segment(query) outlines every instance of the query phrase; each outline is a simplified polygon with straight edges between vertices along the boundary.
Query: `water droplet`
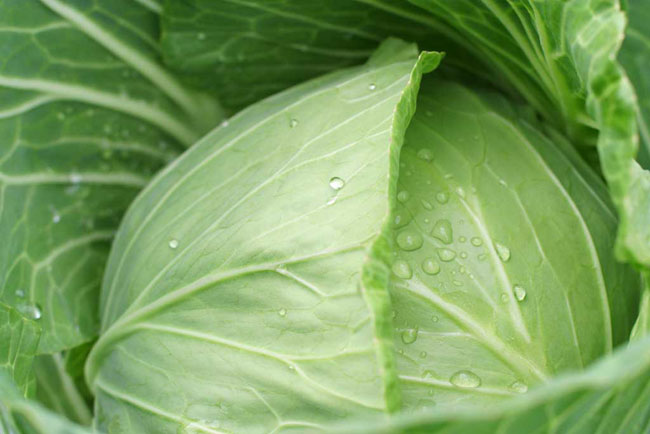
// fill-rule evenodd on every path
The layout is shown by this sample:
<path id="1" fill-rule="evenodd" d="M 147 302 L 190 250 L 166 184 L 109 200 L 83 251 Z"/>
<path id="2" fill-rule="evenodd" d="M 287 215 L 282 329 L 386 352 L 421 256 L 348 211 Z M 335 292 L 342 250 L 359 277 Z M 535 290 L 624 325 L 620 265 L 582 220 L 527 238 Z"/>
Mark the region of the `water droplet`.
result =
<path id="1" fill-rule="evenodd" d="M 500 184 L 505 187 L 507 187 L 507 182 L 505 180 L 501 179 L 499 180 L 499 184 Z"/>
<path id="2" fill-rule="evenodd" d="M 59 223 L 61 219 L 61 216 L 56 212 L 53 213 L 52 222 L 55 224 Z"/>
<path id="3" fill-rule="evenodd" d="M 423 241 L 422 237 L 418 234 L 411 231 L 407 230 L 398 234 L 396 240 L 399 247 L 403 250 L 407 251 L 411 251 L 419 249 L 422 245 Z"/>
<path id="4" fill-rule="evenodd" d="M 431 275 L 435 275 L 439 273 L 440 271 L 440 266 L 437 261 L 436 261 L 432 258 L 427 258 L 423 261 L 422 266 L 422 270 L 426 273 Z"/>
<path id="5" fill-rule="evenodd" d="M 81 175 L 77 173 L 71 173 L 69 176 L 70 182 L 73 184 L 77 184 L 81 182 L 82 180 L 82 175 Z"/>
<path id="6" fill-rule="evenodd" d="M 515 381 L 509 385 L 509 389 L 514 392 L 517 393 L 525 393 L 528 391 L 528 387 L 524 382 L 517 380 Z"/>
<path id="7" fill-rule="evenodd" d="M 452 280 L 452 282 L 455 286 L 460 287 L 463 285 L 461 281 L 456 280 Z"/>
<path id="8" fill-rule="evenodd" d="M 16 306 L 17 310 L 27 317 L 31 319 L 37 320 L 42 317 L 42 312 L 41 307 L 37 304 L 21 304 Z"/>
<path id="9" fill-rule="evenodd" d="M 432 204 L 429 202 L 425 200 L 421 200 L 421 202 L 424 208 L 428 210 L 432 210 L 433 208 Z"/>
<path id="10" fill-rule="evenodd" d="M 463 259 L 466 259 L 468 255 L 467 254 L 466 252 L 461 252 L 459 256 Z"/>
<path id="11" fill-rule="evenodd" d="M 327 201 L 327 205 L 330 206 L 328 205 L 333 205 L 337 200 L 337 196 L 335 196 L 331 198 Z"/>
<path id="12" fill-rule="evenodd" d="M 449 262 L 455 259 L 457 253 L 450 249 L 446 248 L 438 248 L 437 251 L 438 256 L 441 260 L 445 262 Z"/>
<path id="13" fill-rule="evenodd" d="M 481 385 L 481 379 L 474 373 L 470 371 L 466 370 L 461 370 L 456 372 L 451 376 L 449 381 L 454 385 L 461 388 L 475 388 Z"/>
<path id="14" fill-rule="evenodd" d="M 342 189 L 345 185 L 345 181 L 342 179 L 338 177 L 332 177 L 329 181 L 329 185 L 333 190 L 337 191 Z"/>
<path id="15" fill-rule="evenodd" d="M 368 89 L 372 91 L 376 89 L 377 86 L 373 83 L 371 83 L 368 87 Z"/>
<path id="16" fill-rule="evenodd" d="M 434 372 L 430 370 L 425 370 L 422 374 L 422 378 L 429 379 L 434 378 L 435 376 Z"/>
<path id="17" fill-rule="evenodd" d="M 462 243 L 466 242 L 467 238 L 466 240 L 466 237 L 462 236 L 460 236 L 458 240 L 459 240 L 460 243 Z"/>
<path id="18" fill-rule="evenodd" d="M 432 230 L 432 235 L 436 238 L 441 241 L 445 244 L 449 244 L 453 241 L 453 236 L 451 224 L 448 219 L 441 219 L 436 222 Z"/>
<path id="19" fill-rule="evenodd" d="M 395 214 L 393 222 L 393 226 L 396 228 L 399 228 L 404 226 L 410 222 L 411 218 L 411 216 L 409 212 L 403 209 L 399 209 Z"/>
<path id="20" fill-rule="evenodd" d="M 472 237 L 470 241 L 473 246 L 478 247 L 482 245 L 483 243 L 482 239 L 478 237 Z"/>
<path id="21" fill-rule="evenodd" d="M 58 114 L 57 112 L 57 119 L 62 121 L 63 120 L 65 119 L 65 114 L 63 112 L 59 112 Z"/>
<path id="22" fill-rule="evenodd" d="M 290 128 L 294 128 L 298 125 L 299 121 L 296 119 L 294 118 L 290 120 Z"/>
<path id="23" fill-rule="evenodd" d="M 436 194 L 436 200 L 441 204 L 445 204 L 448 202 L 449 198 L 449 194 L 446 192 L 440 192 Z"/>
<path id="24" fill-rule="evenodd" d="M 505 262 L 509 261 L 510 257 L 511 257 L 511 253 L 509 248 L 499 243 L 495 243 L 495 247 L 497 254 L 502 261 Z"/>
<path id="25" fill-rule="evenodd" d="M 422 357 L 423 359 L 427 357 L 427 353 L 426 351 L 422 351 L 422 353 L 421 351 L 419 355 L 421 359 Z"/>
<path id="26" fill-rule="evenodd" d="M 482 253 L 478 255 L 477 254 L 477 258 L 480 260 L 478 261 L 485 261 L 487 259 L 487 255 L 486 253 Z"/>
<path id="27" fill-rule="evenodd" d="M 500 296 L 500 298 L 501 302 L 506 303 L 508 302 L 509 298 L 507 294 L 506 293 L 502 293 Z"/>
<path id="28" fill-rule="evenodd" d="M 229 121 L 226 119 L 225 119 L 221 122 L 220 126 L 222 127 L 226 127 L 229 126 Z"/>
<path id="29" fill-rule="evenodd" d="M 418 157 L 423 160 L 428 162 L 432 161 L 433 157 L 433 154 L 431 150 L 427 149 L 420 149 L 417 154 Z"/>
<path id="30" fill-rule="evenodd" d="M 433 316 L 432 317 L 432 322 L 437 323 L 439 321 L 439 317 L 435 315 Z"/>
<path id="31" fill-rule="evenodd" d="M 405 330 L 401 333 L 401 338 L 403 343 L 406 344 L 411 344 L 417 340 L 418 330 L 417 328 L 413 328 Z"/>
<path id="32" fill-rule="evenodd" d="M 280 317 L 285 317 L 287 314 L 287 310 L 283 308 L 282 308 L 278 310 L 278 313 Z"/>
<path id="33" fill-rule="evenodd" d="M 465 190 L 461 187 L 457 187 L 456 192 L 459 197 L 463 198 L 467 197 L 466 196 Z"/>
<path id="34" fill-rule="evenodd" d="M 513 291 L 514 289 L 515 298 L 519 301 L 523 301 L 526 297 L 527 294 L 525 289 L 522 286 L 518 285 L 514 285 Z"/>
<path id="35" fill-rule="evenodd" d="M 410 194 L 407 192 L 409 191 L 402 191 L 398 193 L 397 198 L 399 202 L 403 203 L 407 202 L 410 197 Z"/>
<path id="36" fill-rule="evenodd" d="M 290 365 L 288 366 L 289 370 L 293 370 L 291 371 L 295 370 L 295 366 L 294 365 Z"/>
<path id="37" fill-rule="evenodd" d="M 201 40 L 205 40 L 206 36 L 205 33 L 201 32 L 197 34 L 197 39 Z"/>
<path id="38" fill-rule="evenodd" d="M 408 263 L 402 260 L 398 260 L 393 264 L 392 269 L 393 273 L 398 277 L 404 279 L 410 279 L 412 275 L 412 270 Z"/>
<path id="39" fill-rule="evenodd" d="M 174 239 L 171 239 L 168 244 L 171 249 L 175 249 L 177 248 L 179 244 L 178 240 Z"/>
<path id="40" fill-rule="evenodd" d="M 24 298 L 25 297 L 25 293 L 24 290 L 20 289 L 17 289 L 15 292 L 16 297 L 20 298 Z"/>

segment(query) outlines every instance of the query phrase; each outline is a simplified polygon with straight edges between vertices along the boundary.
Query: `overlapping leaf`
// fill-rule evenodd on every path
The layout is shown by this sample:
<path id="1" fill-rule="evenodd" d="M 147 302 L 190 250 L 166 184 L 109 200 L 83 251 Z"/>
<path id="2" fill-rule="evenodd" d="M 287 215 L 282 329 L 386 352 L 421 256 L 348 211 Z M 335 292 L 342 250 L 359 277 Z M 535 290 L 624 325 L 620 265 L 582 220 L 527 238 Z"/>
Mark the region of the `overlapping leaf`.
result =
<path id="1" fill-rule="evenodd" d="M 428 407 L 489 406 L 547 381 L 562 372 L 582 369 L 627 340 L 636 318 L 641 282 L 637 272 L 615 260 L 613 250 L 617 220 L 604 185 L 559 133 L 550 139 L 533 126 L 526 110 L 491 92 L 472 90 L 455 83 L 430 79 L 422 85 L 417 111 L 408 130 L 400 162 L 398 206 L 394 214 L 395 253 L 393 271 L 395 276 L 391 291 L 394 312 L 395 340 L 405 408 Z"/>
<path id="2" fill-rule="evenodd" d="M 433 53 L 418 55 L 415 46 L 389 39 L 363 67 L 341 71 L 307 83 L 250 107 L 208 136 L 166 169 L 143 193 L 128 212 L 115 243 L 102 293 L 102 333 L 87 362 L 87 380 L 96 394 L 98 427 L 133 432 L 186 430 L 263 432 L 268 429 L 306 429 L 352 415 L 384 413 L 400 408 L 392 350 L 388 294 L 386 290 L 388 246 L 381 235 L 394 195 L 398 153 L 406 126 L 413 113 L 420 76 L 437 65 L 440 55 Z"/>

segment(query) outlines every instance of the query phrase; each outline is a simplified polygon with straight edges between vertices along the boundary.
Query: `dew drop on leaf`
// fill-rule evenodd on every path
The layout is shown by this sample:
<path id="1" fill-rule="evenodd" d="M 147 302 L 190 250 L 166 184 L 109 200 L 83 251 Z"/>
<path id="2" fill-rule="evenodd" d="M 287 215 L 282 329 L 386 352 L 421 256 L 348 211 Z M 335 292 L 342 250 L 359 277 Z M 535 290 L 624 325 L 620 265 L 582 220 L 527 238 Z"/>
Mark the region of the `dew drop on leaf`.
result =
<path id="1" fill-rule="evenodd" d="M 439 240 L 445 244 L 450 244 L 453 239 L 453 234 L 451 224 L 448 219 L 441 219 L 436 222 L 432 230 L 432 235 Z"/>
<path id="2" fill-rule="evenodd" d="M 393 222 L 393 225 L 395 228 L 399 228 L 404 226 L 410 222 L 411 218 L 410 213 L 403 209 L 399 209 L 395 214 Z"/>
<path id="3" fill-rule="evenodd" d="M 278 313 L 280 317 L 285 317 L 287 314 L 287 310 L 283 308 L 282 308 L 278 310 Z"/>
<path id="4" fill-rule="evenodd" d="M 528 387 L 524 382 L 517 380 L 510 384 L 509 387 L 510 390 L 516 393 L 525 393 L 528 391 Z"/>
<path id="5" fill-rule="evenodd" d="M 179 244 L 178 240 L 174 239 L 171 239 L 168 244 L 171 249 L 175 249 L 177 248 Z"/>
<path id="6" fill-rule="evenodd" d="M 509 248 L 499 243 L 495 243 L 495 249 L 497 253 L 497 254 L 502 261 L 505 262 L 509 261 L 510 257 L 511 257 L 511 253 Z"/>
<path id="7" fill-rule="evenodd" d="M 449 194 L 445 192 L 440 192 L 436 194 L 436 200 L 441 204 L 445 204 L 448 202 L 449 198 Z"/>
<path id="8" fill-rule="evenodd" d="M 519 301 L 523 301 L 526 297 L 527 294 L 525 289 L 521 286 L 519 285 L 515 285 L 513 289 L 514 290 L 515 298 Z"/>
<path id="9" fill-rule="evenodd" d="M 19 298 L 23 298 L 25 297 L 25 293 L 24 290 L 21 289 L 17 289 L 15 292 L 15 296 Z"/>
<path id="10" fill-rule="evenodd" d="M 377 88 L 376 84 L 372 83 L 368 86 L 368 89 L 372 91 L 376 89 Z"/>
<path id="11" fill-rule="evenodd" d="M 483 243 L 481 238 L 477 237 L 472 237 L 470 241 L 473 246 L 478 247 L 482 245 Z"/>
<path id="12" fill-rule="evenodd" d="M 290 126 L 290 128 L 294 128 L 298 125 L 299 121 L 297 119 L 293 118 L 294 119 L 291 119 L 289 124 Z"/>
<path id="13" fill-rule="evenodd" d="M 41 307 L 37 304 L 21 304 L 16 307 L 19 312 L 31 319 L 37 320 L 42 317 L 42 312 Z"/>
<path id="14" fill-rule="evenodd" d="M 425 200 L 421 200 L 421 202 L 424 208 L 428 210 L 432 210 L 433 208 L 432 204 L 429 202 Z"/>
<path id="15" fill-rule="evenodd" d="M 418 233 L 407 230 L 398 234 L 396 240 L 398 245 L 402 250 L 409 251 L 417 250 L 421 247 L 423 243 L 423 239 Z"/>
<path id="16" fill-rule="evenodd" d="M 417 154 L 418 157 L 423 160 L 428 162 L 432 161 L 433 157 L 433 154 L 431 150 L 427 149 L 420 149 Z"/>
<path id="17" fill-rule="evenodd" d="M 438 248 L 437 251 L 438 256 L 441 260 L 445 262 L 449 262 L 456 258 L 456 252 L 450 249 L 446 248 Z"/>
<path id="18" fill-rule="evenodd" d="M 407 262 L 402 260 L 398 260 L 393 264 L 392 269 L 393 273 L 398 277 L 404 279 L 410 279 L 412 275 L 412 271 L 411 268 Z"/>
<path id="19" fill-rule="evenodd" d="M 333 190 L 337 191 L 342 189 L 345 185 L 345 181 L 342 179 L 338 177 L 332 177 L 329 181 L 329 185 Z"/>
<path id="20" fill-rule="evenodd" d="M 410 197 L 410 194 L 406 191 L 402 191 L 398 193 L 397 198 L 399 202 L 403 203 L 407 202 Z"/>
<path id="21" fill-rule="evenodd" d="M 439 263 L 432 258 L 427 258 L 423 261 L 422 266 L 422 270 L 426 273 L 430 275 L 435 275 L 439 273 L 440 271 L 440 267 Z"/>
<path id="22" fill-rule="evenodd" d="M 463 388 L 475 388 L 481 385 L 481 379 L 474 373 L 470 371 L 466 370 L 461 370 L 454 373 L 450 378 L 450 383 L 458 387 Z"/>
<path id="23" fill-rule="evenodd" d="M 417 340 L 418 330 L 417 328 L 412 328 L 410 329 L 404 330 L 401 334 L 401 338 L 403 343 L 406 344 L 411 344 L 413 343 Z"/>
<path id="24" fill-rule="evenodd" d="M 420 358 L 424 358 L 423 359 L 427 357 L 427 352 L 425 351 L 423 351 L 419 354 Z"/>

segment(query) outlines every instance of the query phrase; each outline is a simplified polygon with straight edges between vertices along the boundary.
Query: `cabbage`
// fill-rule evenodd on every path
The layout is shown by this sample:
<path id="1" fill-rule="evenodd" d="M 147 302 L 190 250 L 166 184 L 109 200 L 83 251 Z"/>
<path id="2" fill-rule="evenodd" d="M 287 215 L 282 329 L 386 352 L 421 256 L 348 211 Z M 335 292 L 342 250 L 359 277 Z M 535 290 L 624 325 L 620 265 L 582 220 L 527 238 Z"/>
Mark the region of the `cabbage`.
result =
<path id="1" fill-rule="evenodd" d="M 647 6 L 639 0 L 620 5 L 618 0 L 415 0 L 321 1 L 0 0 L 0 171 L 0 431 L 24 433 L 111 433 L 444 432 L 517 433 L 528 432 L 641 433 L 650 430 L 650 165 Z"/>

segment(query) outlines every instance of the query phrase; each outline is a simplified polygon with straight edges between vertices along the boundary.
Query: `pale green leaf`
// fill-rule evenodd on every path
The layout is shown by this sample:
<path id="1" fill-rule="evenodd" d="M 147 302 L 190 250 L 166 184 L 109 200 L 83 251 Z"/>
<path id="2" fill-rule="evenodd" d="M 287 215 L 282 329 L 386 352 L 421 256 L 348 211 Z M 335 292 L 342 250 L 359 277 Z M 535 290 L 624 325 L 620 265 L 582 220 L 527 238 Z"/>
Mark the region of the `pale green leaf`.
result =
<path id="1" fill-rule="evenodd" d="M 547 381 L 561 372 L 582 369 L 620 344 L 626 342 L 636 318 L 641 282 L 635 270 L 616 261 L 613 252 L 617 221 L 604 184 L 580 159 L 573 148 L 558 134 L 551 140 L 518 113 L 526 111 L 491 92 L 477 92 L 453 83 L 437 80 L 425 80 L 418 101 L 418 109 L 408 129 L 400 162 L 398 205 L 393 215 L 396 249 L 393 265 L 394 281 L 391 291 L 394 313 L 395 341 L 405 409 L 470 405 L 490 406 Z"/>
<path id="2" fill-rule="evenodd" d="M 435 68 L 441 56 L 433 52 L 417 57 L 416 47 L 389 39 L 363 67 L 340 71 L 297 87 L 248 108 L 202 140 L 156 178 L 131 207 L 115 241 L 102 294 L 102 334 L 87 360 L 87 379 L 96 397 L 98 427 L 114 432 L 236 431 L 265 432 L 269 429 L 305 429 L 354 415 L 392 412 L 400 407 L 392 348 L 387 284 L 389 251 L 383 233 L 395 187 L 398 153 L 405 129 L 413 113 L 421 74 Z"/>

